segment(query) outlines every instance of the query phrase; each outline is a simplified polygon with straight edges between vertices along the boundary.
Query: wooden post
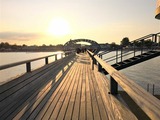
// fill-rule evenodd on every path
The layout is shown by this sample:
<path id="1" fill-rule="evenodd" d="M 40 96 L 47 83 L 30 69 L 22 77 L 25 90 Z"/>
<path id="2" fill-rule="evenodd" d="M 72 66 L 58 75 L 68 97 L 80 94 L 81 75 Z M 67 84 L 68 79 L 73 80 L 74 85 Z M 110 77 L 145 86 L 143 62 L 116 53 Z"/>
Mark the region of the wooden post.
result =
<path id="1" fill-rule="evenodd" d="M 31 63 L 29 62 L 27 63 L 26 64 L 26 72 L 31 72 Z"/>
<path id="2" fill-rule="evenodd" d="M 101 72 L 102 71 L 102 67 L 100 63 L 98 63 L 98 71 Z"/>
<path id="3" fill-rule="evenodd" d="M 149 82 L 147 85 L 147 92 L 149 92 Z"/>
<path id="4" fill-rule="evenodd" d="M 143 53 L 143 48 L 144 40 L 141 40 L 141 56 Z"/>
<path id="5" fill-rule="evenodd" d="M 114 95 L 118 94 L 118 84 L 110 75 L 110 92 L 113 96 Z"/>
<path id="6" fill-rule="evenodd" d="M 100 58 L 103 59 L 102 55 L 100 55 Z"/>
<path id="7" fill-rule="evenodd" d="M 94 70 L 94 61 L 92 56 L 92 70 Z"/>
<path id="8" fill-rule="evenodd" d="M 121 46 L 121 62 L 122 62 L 123 50 L 123 46 Z"/>
<path id="9" fill-rule="evenodd" d="M 153 42 L 157 43 L 157 34 L 155 34 L 155 41 Z"/>
<path id="10" fill-rule="evenodd" d="M 55 56 L 55 61 L 57 61 L 57 53 Z"/>
<path id="11" fill-rule="evenodd" d="M 48 57 L 46 57 L 45 60 L 45 64 L 48 64 Z"/>
<path id="12" fill-rule="evenodd" d="M 134 58 L 135 56 L 135 51 L 136 53 L 135 48 L 135 40 L 134 43 Z"/>
<path id="13" fill-rule="evenodd" d="M 90 57 L 92 58 L 92 70 L 94 70 L 94 64 L 96 64 L 96 58 L 95 60 L 94 56 Z"/>
<path id="14" fill-rule="evenodd" d="M 154 94 L 154 89 L 155 87 L 153 83 L 153 85 L 153 96 Z"/>
<path id="15" fill-rule="evenodd" d="M 63 53 L 61 53 L 61 60 L 63 57 Z"/>

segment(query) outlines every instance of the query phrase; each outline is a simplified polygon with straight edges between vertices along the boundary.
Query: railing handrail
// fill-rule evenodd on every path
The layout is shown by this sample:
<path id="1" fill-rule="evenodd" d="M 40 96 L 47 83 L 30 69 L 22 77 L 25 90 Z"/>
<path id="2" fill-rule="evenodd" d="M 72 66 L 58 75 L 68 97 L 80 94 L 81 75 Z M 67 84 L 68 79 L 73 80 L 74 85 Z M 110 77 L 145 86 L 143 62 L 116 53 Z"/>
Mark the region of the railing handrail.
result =
<path id="1" fill-rule="evenodd" d="M 141 41 L 141 40 L 149 38 L 155 35 L 156 34 L 151 34 L 144 36 L 140 38 L 130 41 L 130 43 L 134 43 L 136 41 Z"/>
<path id="2" fill-rule="evenodd" d="M 158 120 L 160 117 L 160 101 L 156 98 L 146 91 L 132 80 L 127 78 L 126 76 L 119 72 L 114 68 L 110 65 L 97 56 L 98 55 L 93 56 L 93 53 L 89 51 L 88 52 L 99 64 L 100 64 L 102 68 L 104 68 L 115 81 L 125 90 L 128 94 L 137 104 L 150 118 L 154 120 Z"/>
<path id="3" fill-rule="evenodd" d="M 8 64 L 2 65 L 0 66 L 0 70 L 6 69 L 12 67 L 20 65 L 25 64 L 29 62 L 37 61 L 38 60 L 51 57 L 56 55 L 59 54 L 66 54 L 64 53 L 55 53 L 55 54 L 42 57 L 31 59 L 18 62 Z"/>

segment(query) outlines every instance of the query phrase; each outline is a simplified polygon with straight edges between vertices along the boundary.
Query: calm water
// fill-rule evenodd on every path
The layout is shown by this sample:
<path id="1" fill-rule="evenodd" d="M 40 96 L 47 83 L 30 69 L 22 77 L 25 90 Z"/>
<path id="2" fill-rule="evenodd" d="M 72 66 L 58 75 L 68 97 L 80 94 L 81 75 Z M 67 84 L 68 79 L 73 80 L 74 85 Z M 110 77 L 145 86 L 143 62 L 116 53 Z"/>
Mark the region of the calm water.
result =
<path id="1" fill-rule="evenodd" d="M 150 84 L 150 91 L 152 94 L 153 83 L 155 86 L 155 94 L 160 94 L 160 57 L 156 57 L 156 58 L 141 63 L 122 70 L 120 71 L 123 73 L 129 78 L 133 80 L 141 86 L 146 89 L 147 89 L 147 84 Z M 28 52 L 21 52 L 17 53 L 13 52 L 14 53 L 0 53 L 0 65 L 2 65 L 6 64 L 20 61 L 25 60 L 41 57 L 49 55 L 54 54 L 53 52 Z M 26 64 L 0 71 L 0 84 L 1 84 L 23 74 L 25 71 L 25 65 Z M 35 69 L 40 67 L 44 65 L 44 59 L 31 63 L 32 65 L 32 69 Z M 109 56 L 113 56 L 115 53 L 114 51 L 106 56 L 103 56 L 103 59 L 105 59 L 109 57 Z M 49 62 L 55 61 L 53 60 L 56 58 L 52 57 L 50 59 L 49 57 Z M 127 59 L 128 57 L 124 58 L 122 59 Z M 113 61 L 112 63 L 109 64 L 113 64 Z M 60 53 L 59 56 L 60 58 Z"/>
<path id="2" fill-rule="evenodd" d="M 51 55 L 55 54 L 53 53 L 63 53 L 61 52 L 5 52 L 7 53 L 3 52 L 5 53 L 0 53 L 0 65 L 3 65 L 16 62 L 32 59 L 46 56 Z M 1 84 L 12 79 L 17 77 L 25 73 L 26 69 L 25 64 L 24 64 L 14 67 L 6 69 L 0 71 L 0 84 Z M 36 62 L 31 62 L 31 69 L 33 70 L 38 68 L 44 65 L 45 63 L 45 59 L 41 59 L 43 60 L 34 61 Z M 49 63 L 54 61 L 55 59 L 54 55 L 53 57 L 49 57 Z M 59 54 L 58 54 L 57 58 L 59 59 L 61 55 Z"/>
<path id="3" fill-rule="evenodd" d="M 147 89 L 147 84 L 149 84 L 149 87 L 151 94 L 153 90 L 153 83 L 155 86 L 155 94 L 160 94 L 160 57 L 157 57 L 146 61 L 132 66 L 119 71 L 121 72 L 126 75 L 126 76 L 132 80 L 134 80 L 134 81 L 145 89 Z M 112 52 L 107 55 L 108 56 L 103 56 L 103 59 L 110 58 L 108 57 L 113 56 L 117 53 L 113 52 Z M 133 54 L 130 55 L 123 58 L 123 60 L 124 60 L 128 58 L 133 57 Z M 109 64 L 112 64 L 116 62 L 116 61 L 111 61 L 113 62 L 109 62 Z M 137 52 L 136 55 L 139 55 L 140 53 L 141 52 Z M 120 57 L 119 59 L 118 61 L 120 61 Z"/>

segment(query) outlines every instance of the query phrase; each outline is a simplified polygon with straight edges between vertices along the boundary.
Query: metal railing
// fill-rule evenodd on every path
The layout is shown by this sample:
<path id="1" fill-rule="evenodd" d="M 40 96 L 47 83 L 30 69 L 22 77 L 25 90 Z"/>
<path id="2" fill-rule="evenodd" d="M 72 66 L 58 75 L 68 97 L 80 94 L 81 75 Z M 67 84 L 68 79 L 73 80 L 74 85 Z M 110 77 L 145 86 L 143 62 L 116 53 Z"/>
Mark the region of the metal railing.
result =
<path id="1" fill-rule="evenodd" d="M 118 61 L 122 62 L 125 56 L 133 54 L 133 57 L 135 57 L 137 53 L 141 55 L 146 52 L 152 50 L 160 49 L 160 32 L 155 34 L 150 34 L 137 39 L 132 41 L 127 45 L 129 46 L 123 46 L 121 45 L 116 48 L 114 49 L 116 49 L 114 55 L 110 57 L 103 59 L 107 62 L 110 62 L 115 60 L 115 63 L 119 62 Z M 103 58 L 102 55 L 106 55 L 111 52 L 114 52 L 112 51 L 104 51 L 106 52 L 99 53 L 98 57 Z M 149 44 L 147 45 L 146 41 L 149 40 Z"/>
<path id="2" fill-rule="evenodd" d="M 114 95 L 118 94 L 118 85 L 120 85 L 125 92 L 133 99 L 136 103 L 151 119 L 155 120 L 159 120 L 160 116 L 160 101 L 156 98 L 146 91 L 132 80 L 126 77 L 126 76 L 119 72 L 114 68 L 110 65 L 104 61 L 96 55 L 89 51 L 87 51 L 92 59 L 92 69 L 94 69 L 94 65 L 97 64 L 98 66 L 98 71 L 100 72 L 102 71 L 102 67 L 110 76 L 110 94 Z"/>

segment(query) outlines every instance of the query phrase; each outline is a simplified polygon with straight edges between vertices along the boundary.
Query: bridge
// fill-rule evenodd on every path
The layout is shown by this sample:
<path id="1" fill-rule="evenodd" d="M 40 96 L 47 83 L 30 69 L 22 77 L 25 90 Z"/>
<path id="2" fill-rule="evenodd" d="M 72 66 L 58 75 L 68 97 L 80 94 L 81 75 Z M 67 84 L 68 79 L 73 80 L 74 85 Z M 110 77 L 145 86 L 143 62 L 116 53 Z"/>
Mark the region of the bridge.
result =
<path id="1" fill-rule="evenodd" d="M 83 46 L 76 45 L 76 43 L 81 42 L 86 42 L 92 44 L 88 46 L 85 46 L 85 48 L 95 50 L 94 53 L 96 54 L 100 51 L 101 47 L 100 46 L 96 41 L 87 39 L 73 39 L 75 40 L 71 40 L 67 42 L 64 44 L 64 49 L 66 50 L 70 50 L 68 51 L 73 50 L 75 50 L 80 47 L 80 48 Z"/>
<path id="2" fill-rule="evenodd" d="M 23 75 L 10 81 L 0 85 L 0 119 L 5 120 L 10 120 L 27 119 L 31 120 L 35 119 L 40 120 L 38 119 L 65 120 L 85 120 L 83 119 L 92 120 L 120 120 L 118 119 L 129 120 L 127 119 L 133 120 L 142 119 L 138 116 L 137 116 L 127 104 L 125 98 L 124 100 L 118 90 L 118 85 L 122 87 L 123 89 L 137 105 L 141 108 L 145 115 L 144 119 L 148 119 L 159 120 L 160 116 L 160 101 L 137 84 L 132 80 L 128 78 L 117 70 L 123 69 L 147 60 L 160 56 L 159 43 L 160 39 L 159 37 L 160 33 L 155 33 L 157 34 L 152 34 L 142 37 L 131 42 L 129 50 L 128 48 L 123 46 L 116 49 L 115 54 L 111 57 L 107 58 L 103 58 L 104 55 L 112 52 L 107 50 L 96 54 L 88 50 L 86 52 L 77 54 L 72 51 L 65 53 L 61 53 L 61 59 L 57 59 L 57 54 L 20 62 L 10 64 L 6 65 L 0 66 L 0 70 L 8 69 L 9 68 L 24 64 L 26 65 L 26 73 Z M 44 66 L 36 70 L 32 71 L 32 67 L 31 63 L 40 59 L 44 59 Z M 149 49 L 144 43 L 144 40 L 152 39 L 152 45 Z M 47 62 L 51 57 L 55 57 L 55 61 L 51 63 Z M 127 58 L 123 57 L 128 55 L 132 55 L 132 57 L 125 59 Z M 111 65 L 108 63 L 112 61 L 116 62 Z M 80 40 L 74 40 L 76 41 L 71 41 L 72 43 Z M 105 76 L 110 75 L 110 79 Z"/>

